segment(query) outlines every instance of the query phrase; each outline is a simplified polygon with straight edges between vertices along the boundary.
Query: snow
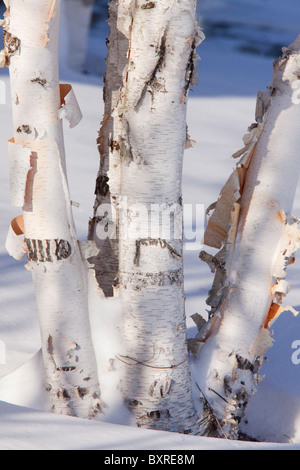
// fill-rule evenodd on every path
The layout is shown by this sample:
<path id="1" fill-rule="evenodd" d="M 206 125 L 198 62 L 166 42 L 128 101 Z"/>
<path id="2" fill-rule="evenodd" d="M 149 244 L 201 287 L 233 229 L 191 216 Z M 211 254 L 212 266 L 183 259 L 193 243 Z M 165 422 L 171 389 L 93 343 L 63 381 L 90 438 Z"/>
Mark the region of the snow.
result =
<path id="1" fill-rule="evenodd" d="M 17 406 L 13 406 L 6 403 L 1 403 L 0 408 L 1 421 L 0 426 L 0 450 L 7 450 L 119 450 L 131 451 L 148 450 L 172 450 L 181 451 L 192 450 L 196 451 L 203 450 L 250 450 L 258 449 L 262 450 L 289 449 L 287 445 L 282 444 L 276 446 L 270 443 L 247 443 L 209 438 L 203 438 L 159 431 L 144 430 L 118 425 L 111 425 L 107 423 L 101 423 L 59 415 L 55 416 L 51 414 Z"/>
<path id="2" fill-rule="evenodd" d="M 5 249 L 5 240 L 11 220 L 20 213 L 10 205 L 7 153 L 7 141 L 12 137 L 12 127 L 8 71 L 2 69 L 0 78 L 6 89 L 5 105 L 0 94 L 0 147 L 1 151 L 0 170 L 0 346 L 5 346 L 6 357 L 0 354 L 0 450 L 33 449 L 70 450 L 87 449 L 123 450 L 172 449 L 180 450 L 263 449 L 300 449 L 300 364 L 292 360 L 294 342 L 300 339 L 300 318 L 286 311 L 272 326 L 275 342 L 261 371 L 266 376 L 247 408 L 247 413 L 242 425 L 243 431 L 262 442 L 240 442 L 137 429 L 125 425 L 128 418 L 115 384 L 115 375 L 102 369 L 99 360 L 99 371 L 106 376 L 102 389 L 104 401 L 110 405 L 101 419 L 91 421 L 48 414 L 48 398 L 43 386 L 43 369 L 40 348 L 40 335 L 31 276 L 22 263 L 9 257 Z M 241 147 L 242 139 L 253 119 L 257 91 L 265 88 L 271 77 L 273 60 L 277 57 L 281 46 L 287 46 L 297 37 L 300 14 L 299 0 L 199 0 L 200 19 L 207 37 L 198 50 L 201 60 L 199 64 L 199 84 L 191 91 L 188 112 L 188 125 L 191 138 L 197 140 L 197 146 L 185 152 L 183 192 L 185 204 L 200 204 L 206 209 L 218 196 L 220 190 L 235 165 L 231 155 Z M 106 24 L 100 21 L 91 30 L 86 74 L 79 74 L 66 68 L 61 58 L 61 82 L 72 84 L 83 114 L 83 121 L 74 129 L 64 128 L 71 199 L 80 205 L 73 208 L 79 240 L 85 240 L 94 200 L 94 187 L 99 161 L 96 139 L 103 111 L 101 75 L 104 71 Z M 206 316 L 206 298 L 213 278 L 206 264 L 198 260 L 199 250 L 189 247 L 185 252 L 186 311 L 189 337 L 195 333 L 195 327 L 190 317 L 196 312 Z M 91 311 L 96 354 L 107 362 L 118 344 L 118 337 L 113 337 L 118 319 L 118 309 L 108 303 L 100 317 Z M 296 309 L 300 309 L 300 258 L 289 269 L 287 278 L 292 288 L 286 301 Z M 300 216 L 300 184 L 294 203 L 294 214 Z M 195 404 L 199 398 L 199 391 L 195 389 Z M 97 305 L 92 298 L 91 305 Z"/>

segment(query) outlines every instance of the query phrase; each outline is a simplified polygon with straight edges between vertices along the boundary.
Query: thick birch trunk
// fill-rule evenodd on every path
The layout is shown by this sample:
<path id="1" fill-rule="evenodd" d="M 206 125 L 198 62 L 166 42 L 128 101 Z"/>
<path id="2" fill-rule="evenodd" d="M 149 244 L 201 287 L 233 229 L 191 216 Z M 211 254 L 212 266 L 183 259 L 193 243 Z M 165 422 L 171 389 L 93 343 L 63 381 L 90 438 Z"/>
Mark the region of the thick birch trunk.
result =
<path id="1" fill-rule="evenodd" d="M 238 426 L 250 398 L 255 392 L 259 378 L 259 371 L 265 353 L 273 341 L 269 328 L 271 320 L 288 307 L 280 306 L 288 290 L 285 279 L 286 269 L 299 245 L 298 220 L 290 216 L 300 170 L 300 141 L 299 137 L 300 109 L 299 104 L 300 36 L 288 49 L 284 50 L 283 56 L 274 64 L 273 80 L 264 94 L 259 93 L 256 114 L 256 123 L 249 128 L 249 133 L 244 139 L 245 147 L 233 156 L 241 158 L 235 171 L 223 189 L 207 228 L 204 243 L 222 250 L 214 258 L 202 252 L 201 257 L 216 270 L 215 282 L 208 301 L 212 308 L 212 319 L 199 334 L 200 349 L 196 363 L 196 379 L 204 405 L 203 414 L 203 433 L 215 433 L 221 436 L 238 437 Z"/>
<path id="2" fill-rule="evenodd" d="M 192 397 L 186 337 L 183 276 L 182 232 L 182 161 L 186 140 L 186 108 L 188 91 L 194 77 L 196 57 L 195 49 L 198 42 L 198 30 L 195 20 L 195 0 L 148 2 L 139 0 L 132 3 L 132 20 L 128 56 L 129 62 L 118 113 L 122 120 L 122 127 L 118 142 L 120 150 L 120 225 L 119 292 L 123 313 L 122 333 L 124 344 L 124 355 L 118 357 L 124 367 L 122 390 L 133 416 L 133 422 L 149 428 L 183 432 L 197 432 L 197 421 Z M 159 211 L 162 211 L 163 221 L 159 222 Z M 173 230 L 169 226 L 173 217 Z M 151 216 L 151 229 L 148 223 Z"/>
<path id="3" fill-rule="evenodd" d="M 10 69 L 14 133 L 10 146 L 11 192 L 12 204 L 23 207 L 23 218 L 15 219 L 10 232 L 18 236 L 24 231 L 28 254 L 28 269 L 32 272 L 39 315 L 43 353 L 47 380 L 53 406 L 52 411 L 85 417 L 93 415 L 99 407 L 99 393 L 96 366 L 91 338 L 88 313 L 86 275 L 76 239 L 66 176 L 62 123 L 61 117 L 65 115 L 72 127 L 81 117 L 70 86 L 59 86 L 58 69 L 59 0 L 28 0 L 24 2 L 9 0 L 8 5 L 5 32 L 5 56 Z M 7 246 L 11 254 L 16 255 L 9 236 Z M 22 247 L 16 257 L 22 257 Z M 10 43 L 15 45 L 13 52 Z"/>
<path id="4" fill-rule="evenodd" d="M 68 42 L 64 45 L 65 49 L 65 56 L 69 67 L 80 72 L 84 71 L 85 67 L 88 48 L 88 40 L 92 16 L 93 12 L 94 0 L 62 0 L 62 6 L 64 25 L 67 33 L 66 37 Z"/>

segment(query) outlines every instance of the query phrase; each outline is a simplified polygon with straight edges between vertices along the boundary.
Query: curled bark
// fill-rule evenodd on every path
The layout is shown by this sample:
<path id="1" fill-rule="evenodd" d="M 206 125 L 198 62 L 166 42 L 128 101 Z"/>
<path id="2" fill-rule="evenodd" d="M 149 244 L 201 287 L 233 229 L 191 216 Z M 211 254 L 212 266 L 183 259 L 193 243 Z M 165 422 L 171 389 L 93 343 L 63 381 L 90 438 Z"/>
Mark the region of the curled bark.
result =
<path id="1" fill-rule="evenodd" d="M 300 170 L 299 139 L 298 125 L 300 117 L 297 95 L 299 88 L 300 54 L 300 36 L 290 47 L 283 50 L 283 54 L 274 64 L 273 79 L 264 93 L 259 93 L 256 111 L 256 122 L 250 126 L 249 132 L 244 138 L 244 148 L 233 156 L 240 159 L 235 170 L 222 190 L 207 228 L 204 239 L 205 244 L 220 249 L 214 259 L 203 252 L 200 256 L 216 271 L 215 281 L 208 300 L 211 309 L 209 323 L 205 325 L 192 345 L 197 356 L 195 373 L 197 382 L 213 412 L 212 420 L 216 419 L 221 423 L 222 431 L 216 427 L 214 433 L 223 437 L 224 433 L 229 437 L 238 437 L 239 424 L 249 400 L 254 393 L 261 378 L 259 372 L 265 353 L 273 342 L 269 327 L 271 322 L 283 311 L 289 308 L 280 306 L 288 290 L 285 277 L 287 265 L 293 261 L 294 253 L 299 247 L 299 221 L 290 215 Z M 203 420 L 203 434 L 211 432 L 210 420 Z"/>
<path id="2" fill-rule="evenodd" d="M 14 137 L 10 142 L 11 203 L 22 208 L 24 216 L 12 222 L 7 242 L 7 250 L 19 260 L 27 250 L 28 256 L 27 268 L 32 272 L 40 323 L 42 346 L 48 390 L 52 401 L 52 410 L 56 412 L 85 417 L 91 416 L 98 412 L 100 402 L 96 363 L 91 338 L 88 307 L 86 276 L 76 237 L 67 182 L 61 112 L 73 126 L 81 119 L 76 102 L 64 94 L 63 105 L 61 101 L 58 72 L 58 37 L 60 0 L 27 0 L 23 2 L 9 0 L 5 30 L 12 37 L 18 37 L 21 45 L 18 51 L 9 57 L 14 131 Z M 24 243 L 18 240 L 21 236 L 25 238 Z"/>

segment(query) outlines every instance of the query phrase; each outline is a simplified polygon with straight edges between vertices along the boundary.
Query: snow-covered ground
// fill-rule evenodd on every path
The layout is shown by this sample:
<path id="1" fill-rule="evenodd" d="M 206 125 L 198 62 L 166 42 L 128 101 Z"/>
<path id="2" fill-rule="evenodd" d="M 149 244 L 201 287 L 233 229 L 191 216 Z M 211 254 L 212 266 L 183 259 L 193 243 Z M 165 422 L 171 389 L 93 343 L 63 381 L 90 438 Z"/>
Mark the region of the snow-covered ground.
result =
<path id="1" fill-rule="evenodd" d="M 128 428 L 124 411 L 112 389 L 113 381 L 104 386 L 104 392 L 114 404 L 114 412 L 97 421 L 88 421 L 48 414 L 43 382 L 39 327 L 30 273 L 24 269 L 24 263 L 15 261 L 5 252 L 5 241 L 10 221 L 19 213 L 10 205 L 7 154 L 7 141 L 12 137 L 12 127 L 8 70 L 1 70 L 0 78 L 6 89 L 4 98 L 0 92 L 0 190 L 1 194 L 0 243 L 0 449 L 120 449 L 124 450 L 169 449 L 185 450 L 220 449 L 300 449 L 300 366 L 292 362 L 293 343 L 300 339 L 300 316 L 294 317 L 289 313 L 283 314 L 272 327 L 275 341 L 262 370 L 265 380 L 259 385 L 258 392 L 249 404 L 243 426 L 245 433 L 263 442 L 235 442 Z M 199 83 L 191 92 L 188 111 L 188 123 L 190 136 L 197 141 L 197 146 L 185 154 L 183 187 L 185 204 L 203 204 L 205 208 L 217 198 L 219 191 L 235 165 L 231 155 L 241 147 L 242 137 L 253 120 L 257 90 L 265 88 L 271 77 L 273 60 L 278 56 L 281 46 L 287 46 L 297 37 L 300 20 L 300 4 L 298 0 L 199 0 L 199 17 L 207 37 L 197 51 L 202 59 L 199 64 Z M 73 207 L 79 239 L 85 239 L 94 200 L 94 185 L 99 162 L 96 140 L 103 110 L 101 74 L 105 66 L 105 37 L 108 27 L 98 20 L 91 31 L 86 75 L 69 71 L 61 62 L 61 81 L 72 83 L 83 113 L 83 120 L 76 129 L 65 128 L 65 143 L 67 152 L 69 181 L 72 200 L 79 203 L 79 208 Z M 212 276 L 207 266 L 198 259 L 199 249 L 185 251 L 186 308 L 189 336 L 195 332 L 190 316 L 196 312 L 206 316 L 205 300 L 211 286 Z M 300 257 L 287 273 L 292 288 L 286 303 L 300 309 Z M 295 201 L 294 214 L 300 216 L 300 184 Z M 95 323 L 94 335 L 101 340 L 103 332 Z"/>

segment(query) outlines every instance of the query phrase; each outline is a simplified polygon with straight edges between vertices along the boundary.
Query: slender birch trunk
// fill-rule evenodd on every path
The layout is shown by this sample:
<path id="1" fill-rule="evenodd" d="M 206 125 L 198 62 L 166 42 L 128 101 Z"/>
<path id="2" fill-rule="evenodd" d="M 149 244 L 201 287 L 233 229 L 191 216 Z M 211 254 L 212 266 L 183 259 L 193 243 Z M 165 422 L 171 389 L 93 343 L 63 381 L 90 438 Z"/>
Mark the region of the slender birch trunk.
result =
<path id="1" fill-rule="evenodd" d="M 244 148 L 233 156 L 241 157 L 234 172 L 223 189 L 207 227 L 204 240 L 206 245 L 221 249 L 215 257 L 202 251 L 201 256 L 216 272 L 215 281 L 207 303 L 212 307 L 210 321 L 200 332 L 197 339 L 199 350 L 195 366 L 195 376 L 203 406 L 202 421 L 204 434 L 235 438 L 239 437 L 239 424 L 249 400 L 256 390 L 260 378 L 259 373 L 265 352 L 274 343 L 269 327 L 271 323 L 282 311 L 293 308 L 281 305 L 289 289 L 285 279 L 286 268 L 294 259 L 294 252 L 298 249 L 300 240 L 299 221 L 291 216 L 292 207 L 300 170 L 300 141 L 299 137 L 300 109 L 299 103 L 300 69 L 300 37 L 288 48 L 283 50 L 283 54 L 274 65 L 273 79 L 264 93 L 259 93 L 256 112 L 256 123 L 252 124 L 244 140 Z"/>
<path id="2" fill-rule="evenodd" d="M 131 3 L 132 22 L 130 28 L 128 62 L 118 113 L 122 124 L 116 145 L 120 153 L 119 294 L 123 312 L 122 331 L 124 354 L 117 357 L 123 365 L 122 391 L 133 417 L 133 423 L 148 428 L 190 433 L 197 433 L 197 420 L 192 396 L 186 336 L 183 275 L 182 220 L 182 161 L 186 140 L 186 107 L 189 87 L 193 83 L 196 60 L 195 48 L 198 43 L 198 30 L 195 20 L 195 0 L 148 2 L 138 0 Z M 163 221 L 159 222 L 160 213 Z"/>
<path id="3" fill-rule="evenodd" d="M 80 113 L 70 86 L 59 86 L 58 69 L 58 43 L 60 0 L 7 0 L 4 56 L 10 71 L 14 135 L 9 144 L 12 204 L 23 207 L 23 216 L 14 220 L 10 232 L 16 237 L 24 233 L 26 246 L 22 243 L 14 249 L 10 235 L 6 244 L 11 254 L 20 258 L 27 247 L 28 257 L 28 269 L 32 272 L 40 323 L 42 346 L 48 388 L 52 401 L 52 411 L 83 417 L 93 416 L 99 409 L 99 391 L 96 366 L 89 325 L 86 274 L 79 250 L 72 215 L 66 173 L 62 123 L 61 117 L 66 116 L 72 128 L 80 119 Z"/>
<path id="4" fill-rule="evenodd" d="M 132 18 L 130 6 L 130 2 L 123 0 L 111 0 L 109 4 L 108 19 L 110 30 L 107 40 L 108 53 L 106 60 L 106 73 L 104 79 L 104 87 L 103 94 L 105 110 L 98 138 L 98 146 L 100 157 L 100 164 L 95 187 L 95 194 L 94 213 L 89 228 L 89 239 L 94 240 L 99 250 L 99 255 L 94 257 L 91 261 L 94 263 L 96 276 L 99 285 L 107 297 L 115 296 L 118 283 L 119 253 L 119 208 L 120 186 L 120 152 L 119 137 L 122 131 L 122 120 L 119 112 L 122 101 L 122 88 L 127 68 L 128 60 L 129 38 Z"/>
<path id="5" fill-rule="evenodd" d="M 67 34 L 67 39 L 65 47 L 65 56 L 68 64 L 71 68 L 80 72 L 84 71 L 86 63 L 86 59 L 88 50 L 88 40 L 95 0 L 63 0 L 62 5 L 64 24 Z"/>

